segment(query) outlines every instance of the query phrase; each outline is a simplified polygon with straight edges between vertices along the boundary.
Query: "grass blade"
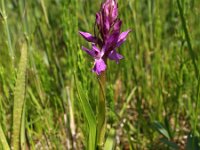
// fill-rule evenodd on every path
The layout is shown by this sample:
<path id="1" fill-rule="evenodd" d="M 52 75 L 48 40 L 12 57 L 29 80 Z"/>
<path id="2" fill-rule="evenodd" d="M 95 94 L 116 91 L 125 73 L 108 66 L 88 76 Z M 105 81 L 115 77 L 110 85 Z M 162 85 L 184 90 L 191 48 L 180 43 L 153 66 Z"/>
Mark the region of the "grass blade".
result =
<path id="1" fill-rule="evenodd" d="M 115 129 L 111 128 L 111 129 L 106 140 L 104 150 L 113 150 L 115 147 Z"/>
<path id="2" fill-rule="evenodd" d="M 48 15 L 46 9 L 45 3 L 44 0 L 40 0 L 40 1 L 44 15 L 45 19 L 47 25 L 50 26 L 49 23 Z"/>
<path id="3" fill-rule="evenodd" d="M 199 140 L 198 137 L 194 136 L 191 132 L 189 135 L 188 133 L 186 145 L 185 149 L 188 150 L 192 150 L 190 149 L 195 150 L 199 150 L 200 148 L 199 144 Z"/>
<path id="4" fill-rule="evenodd" d="M 0 124 L 0 141 L 4 149 L 5 150 L 10 150 L 10 149 L 5 136 L 2 128 Z"/>
<path id="5" fill-rule="evenodd" d="M 179 150 L 179 148 L 177 144 L 173 142 L 172 142 L 165 138 L 161 138 L 160 141 L 166 145 L 173 150 Z"/>
<path id="6" fill-rule="evenodd" d="M 127 99 L 122 108 L 119 114 L 120 117 L 122 117 L 124 113 L 127 108 L 128 105 L 132 98 L 135 93 L 135 92 L 137 89 L 137 87 L 136 87 L 134 88 L 133 88 Z"/>
<path id="7" fill-rule="evenodd" d="M 7 37 L 8 46 L 9 50 L 9 54 L 11 58 L 12 64 L 13 66 L 14 64 L 14 50 L 13 52 L 11 37 L 8 23 L 7 18 L 5 7 L 5 3 L 4 0 L 1 0 L 2 8 L 1 16 L 3 17 L 4 23 L 4 27 L 6 31 Z"/>
<path id="8" fill-rule="evenodd" d="M 161 134 L 166 138 L 169 140 L 170 138 L 170 136 L 168 132 L 163 126 L 160 122 L 156 121 L 154 121 L 153 124 L 154 128 Z"/>
<path id="9" fill-rule="evenodd" d="M 192 59 L 192 61 L 195 71 L 196 78 L 198 79 L 199 73 L 199 72 L 196 62 L 197 58 L 197 54 L 196 56 L 195 54 L 192 47 L 190 38 L 186 24 L 186 21 L 183 13 L 183 9 L 182 8 L 179 0 L 177 0 L 177 3 L 181 19 L 182 25 L 184 30 L 185 36 L 189 50 L 190 55 Z"/>
<path id="10" fill-rule="evenodd" d="M 75 79 L 76 86 L 78 94 L 79 100 L 83 110 L 83 113 L 87 121 L 87 123 L 89 127 L 89 131 L 88 134 L 89 132 L 88 143 L 88 150 L 94 150 L 96 146 L 96 121 L 95 116 L 90 104 L 87 99 L 85 95 L 81 85 L 80 82 Z"/>
<path id="11" fill-rule="evenodd" d="M 13 117 L 13 132 L 12 139 L 13 145 L 12 145 L 15 150 L 21 149 L 19 148 L 20 142 L 20 134 L 22 122 L 22 111 L 24 103 L 25 97 L 25 84 L 27 61 L 27 45 L 23 43 L 21 51 L 21 56 L 19 66 L 19 70 L 18 70 L 16 83 L 14 91 L 14 100 Z"/>

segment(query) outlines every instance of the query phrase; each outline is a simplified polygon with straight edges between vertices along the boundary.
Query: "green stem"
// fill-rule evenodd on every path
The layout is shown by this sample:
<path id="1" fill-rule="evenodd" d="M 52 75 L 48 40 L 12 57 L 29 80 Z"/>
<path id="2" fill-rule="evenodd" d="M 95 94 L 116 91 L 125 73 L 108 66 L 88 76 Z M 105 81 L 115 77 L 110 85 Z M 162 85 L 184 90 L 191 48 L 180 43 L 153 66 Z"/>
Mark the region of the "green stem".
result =
<path id="1" fill-rule="evenodd" d="M 2 12 L 4 23 L 4 27 L 6 31 L 7 41 L 8 39 L 7 43 L 8 42 L 9 53 L 13 67 L 14 67 L 14 52 L 12 46 L 11 37 L 10 36 L 10 32 L 7 20 L 7 16 L 6 13 L 4 0 L 1 0 L 2 8 Z"/>
<path id="2" fill-rule="evenodd" d="M 182 24 L 185 35 L 185 36 L 187 43 L 189 51 L 192 61 L 195 71 L 195 74 L 198 81 L 199 75 L 199 70 L 197 64 L 197 56 L 193 50 L 189 34 L 187 27 L 185 18 L 183 12 L 183 8 L 181 6 L 180 0 L 177 0 L 177 3 L 179 11 Z"/>
<path id="3" fill-rule="evenodd" d="M 102 150 L 103 149 L 105 133 L 106 131 L 106 108 L 105 93 L 106 77 L 106 72 L 102 72 L 102 73 L 99 78 L 99 82 L 100 88 L 99 96 L 98 113 L 97 118 L 98 122 L 97 127 L 97 142 L 98 150 Z"/>

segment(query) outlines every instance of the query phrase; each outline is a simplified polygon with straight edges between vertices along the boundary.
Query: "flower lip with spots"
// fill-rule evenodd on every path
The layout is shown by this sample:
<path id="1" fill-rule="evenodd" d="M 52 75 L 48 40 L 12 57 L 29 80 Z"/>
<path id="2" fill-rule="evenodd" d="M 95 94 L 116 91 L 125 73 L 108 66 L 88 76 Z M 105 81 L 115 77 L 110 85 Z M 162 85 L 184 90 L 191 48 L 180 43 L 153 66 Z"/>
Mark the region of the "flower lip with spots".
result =
<path id="1" fill-rule="evenodd" d="M 92 47 L 91 50 L 83 46 L 82 45 L 82 50 L 84 51 L 92 57 L 93 57 L 94 61 L 94 66 L 92 70 L 94 72 L 98 75 L 102 74 L 100 73 L 106 70 L 106 65 L 107 59 L 114 60 L 118 63 L 120 62 L 118 61 L 124 57 L 115 51 L 121 44 L 125 42 L 128 34 L 129 34 L 131 30 L 130 29 L 124 32 L 120 33 L 122 22 L 118 17 L 118 8 L 117 1 L 115 0 L 106 0 L 101 6 L 101 7 L 100 11 L 96 13 L 96 23 L 99 34 L 96 34 L 100 36 L 98 36 L 90 34 L 90 33 L 79 31 L 79 34 L 87 41 L 92 43 Z"/>

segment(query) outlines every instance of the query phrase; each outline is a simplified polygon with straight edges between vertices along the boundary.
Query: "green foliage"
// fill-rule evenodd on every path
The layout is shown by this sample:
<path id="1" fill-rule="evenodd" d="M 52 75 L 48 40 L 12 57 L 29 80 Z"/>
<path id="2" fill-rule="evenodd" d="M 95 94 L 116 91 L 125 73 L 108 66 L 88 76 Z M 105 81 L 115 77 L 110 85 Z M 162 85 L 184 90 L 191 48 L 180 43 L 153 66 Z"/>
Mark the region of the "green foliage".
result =
<path id="1" fill-rule="evenodd" d="M 189 133 L 187 137 L 186 150 L 190 150 L 191 149 L 196 150 L 200 149 L 200 142 L 199 138 L 191 133 L 190 134 Z"/>
<path id="2" fill-rule="evenodd" d="M 96 136 L 96 123 L 97 105 L 99 94 L 99 87 L 96 75 L 91 72 L 93 61 L 81 49 L 82 45 L 91 48 L 78 34 L 79 30 L 93 33 L 94 28 L 95 14 L 100 8 L 101 0 L 30 0 L 26 1 L 18 0 L 0 0 L 0 7 L 0 122 L 3 135 L 10 147 L 12 142 L 12 128 L 17 125 L 20 129 L 14 134 L 21 135 L 19 145 L 33 149 L 80 149 L 94 148 Z M 200 103 L 200 79 L 199 75 L 200 62 L 199 58 L 200 46 L 200 2 L 193 0 L 118 0 L 119 14 L 123 22 L 122 27 L 123 31 L 128 28 L 133 29 L 126 41 L 118 51 L 125 57 L 117 66 L 112 60 L 108 62 L 106 93 L 108 124 L 107 128 L 113 130 L 114 135 L 106 131 L 106 142 L 109 148 L 113 145 L 118 149 L 155 149 L 159 150 L 176 149 L 191 149 L 191 144 L 197 147 L 200 133 L 199 115 Z M 22 93 L 24 88 L 17 88 L 20 77 L 16 76 L 20 71 L 21 49 L 24 37 L 27 41 L 28 61 L 25 87 L 27 92 L 25 102 Z M 16 105 L 16 99 L 20 100 L 19 115 L 13 114 L 13 109 Z M 156 122 L 157 128 L 152 128 L 152 123 Z M 0 149 L 4 146 L 0 141 Z"/>

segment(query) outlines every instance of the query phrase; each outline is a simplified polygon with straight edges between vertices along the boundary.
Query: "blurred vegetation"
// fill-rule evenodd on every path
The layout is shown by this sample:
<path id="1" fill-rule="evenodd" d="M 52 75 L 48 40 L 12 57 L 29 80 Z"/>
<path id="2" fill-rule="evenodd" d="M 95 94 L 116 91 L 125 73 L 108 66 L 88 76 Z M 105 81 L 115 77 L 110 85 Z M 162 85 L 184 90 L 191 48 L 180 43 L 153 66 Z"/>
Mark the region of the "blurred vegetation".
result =
<path id="1" fill-rule="evenodd" d="M 117 65 L 113 62 L 108 62 L 106 94 L 109 118 L 107 136 L 110 129 L 114 129 L 116 133 L 115 137 L 115 149 L 163 150 L 172 149 L 185 149 L 189 150 L 200 149 L 198 145 L 200 141 L 200 102 L 200 78 L 199 74 L 200 66 L 199 56 L 200 52 L 200 1 L 190 0 L 119 0 L 119 15 L 123 22 L 122 29 L 133 29 L 127 40 L 119 50 L 125 58 Z M 25 39 L 27 43 L 28 55 L 28 66 L 26 72 L 26 85 L 24 113 L 23 115 L 24 121 L 23 127 L 26 144 L 22 149 L 85 149 L 88 135 L 88 126 L 84 117 L 83 110 L 77 91 L 80 91 L 89 102 L 93 111 L 95 112 L 98 98 L 98 81 L 96 75 L 90 71 L 94 62 L 80 49 L 80 45 L 90 46 L 79 36 L 78 31 L 94 32 L 95 13 L 100 9 L 101 0 L 1 0 L 0 5 L 0 123 L 0 129 L 2 128 L 9 145 L 12 143 L 11 138 L 13 123 L 14 89 L 18 70 L 22 46 Z M 3 146 L 0 139 L 0 150 Z"/>

